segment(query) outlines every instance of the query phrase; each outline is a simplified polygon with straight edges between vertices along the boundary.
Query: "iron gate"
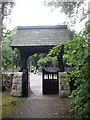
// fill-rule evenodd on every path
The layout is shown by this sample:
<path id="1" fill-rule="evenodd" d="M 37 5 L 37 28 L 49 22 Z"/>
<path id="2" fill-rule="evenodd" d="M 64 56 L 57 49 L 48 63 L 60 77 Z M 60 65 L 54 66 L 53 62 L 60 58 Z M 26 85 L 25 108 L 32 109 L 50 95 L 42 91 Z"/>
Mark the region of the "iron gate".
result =
<path id="1" fill-rule="evenodd" d="M 43 94 L 58 94 L 59 92 L 59 84 L 58 75 L 58 71 L 54 72 L 56 71 L 52 71 L 48 70 L 50 71 L 44 69 L 44 67 L 42 71 L 43 73 L 42 78 L 43 76 L 42 80 L 43 79 L 42 87 L 43 85 L 42 91 L 43 89 Z"/>

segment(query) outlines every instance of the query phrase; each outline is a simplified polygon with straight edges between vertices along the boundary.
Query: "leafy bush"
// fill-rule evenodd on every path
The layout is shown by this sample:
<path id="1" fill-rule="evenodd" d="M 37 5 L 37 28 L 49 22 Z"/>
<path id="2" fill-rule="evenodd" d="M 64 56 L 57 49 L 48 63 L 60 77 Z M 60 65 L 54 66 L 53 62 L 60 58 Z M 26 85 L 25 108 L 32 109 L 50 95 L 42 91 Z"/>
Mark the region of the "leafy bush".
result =
<path id="1" fill-rule="evenodd" d="M 13 74 L 2 74 L 2 91 L 6 91 L 5 90 L 10 88 L 11 89 L 12 84 Z"/>
<path id="2" fill-rule="evenodd" d="M 62 44 L 58 45 L 52 48 L 48 53 L 46 57 L 39 59 L 38 64 L 38 66 L 46 66 L 44 67 L 49 66 L 47 67 L 54 66 L 58 66 L 57 56 L 60 50 L 61 46 L 61 45 Z"/>
<path id="3" fill-rule="evenodd" d="M 89 43 L 90 35 L 90 24 L 86 26 L 85 30 L 80 33 L 77 35 L 75 34 L 71 40 L 67 43 L 63 45 L 65 45 L 65 53 L 63 57 L 64 57 L 64 61 L 66 62 L 66 65 L 70 66 L 71 70 L 72 70 L 70 75 L 67 76 L 68 81 L 74 80 L 75 81 L 75 85 L 77 88 L 75 91 L 74 89 L 71 96 L 72 100 L 72 103 L 74 106 L 72 110 L 76 112 L 76 116 L 81 119 L 83 118 L 87 118 L 86 119 L 90 117 L 90 108 L 89 110 L 90 104 L 90 96 L 89 92 L 90 88 L 90 57 L 90 41 Z M 45 64 L 51 59 L 55 58 L 54 61 L 55 59 L 54 63 L 58 61 L 57 60 L 56 57 L 60 50 L 60 46 L 62 45 L 57 45 L 59 46 L 56 46 L 52 49 L 50 51 L 47 56 L 39 61 L 39 62 L 41 65 Z"/>
<path id="4" fill-rule="evenodd" d="M 77 89 L 73 91 L 71 96 L 73 101 L 72 103 L 75 105 L 73 109 L 76 113 L 77 117 L 82 119 L 83 118 L 89 118 L 90 116 L 90 111 L 89 107 L 90 103 L 90 97 L 89 92 L 90 86 L 89 81 L 90 83 L 90 77 L 89 73 L 90 69 L 89 67 L 90 65 L 89 61 L 90 63 L 90 56 L 89 52 L 90 48 L 90 44 L 88 40 L 88 35 L 89 31 L 87 31 L 87 27 L 84 32 L 79 34 L 80 35 L 75 35 L 73 39 L 67 44 L 66 45 L 65 51 L 66 55 L 65 53 L 66 56 L 65 56 L 67 63 L 68 64 L 73 68 L 71 73 L 68 77 L 69 81 L 72 76 L 73 76 L 73 79 L 75 79 L 75 83 L 77 87 Z"/>
<path id="5" fill-rule="evenodd" d="M 12 60 L 14 60 L 14 65 L 19 66 L 16 64 L 19 64 L 20 59 L 20 55 L 18 50 L 16 48 L 14 51 L 15 53 L 13 57 L 15 58 L 12 58 L 13 51 L 11 47 L 10 47 L 12 39 L 13 39 L 13 35 L 15 34 L 15 30 L 13 30 L 5 36 L 3 36 L 3 40 L 2 49 L 2 67 L 5 69 L 11 68 L 12 66 Z"/>
<path id="6" fill-rule="evenodd" d="M 0 79 L 0 91 L 2 91 L 2 81 Z"/>

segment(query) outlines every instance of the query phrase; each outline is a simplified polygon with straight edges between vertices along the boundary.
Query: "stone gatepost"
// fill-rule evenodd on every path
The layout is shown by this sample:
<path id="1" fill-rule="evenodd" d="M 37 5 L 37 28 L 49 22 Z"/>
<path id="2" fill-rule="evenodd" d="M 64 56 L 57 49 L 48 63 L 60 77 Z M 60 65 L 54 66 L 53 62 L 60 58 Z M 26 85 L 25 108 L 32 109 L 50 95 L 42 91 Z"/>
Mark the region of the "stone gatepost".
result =
<path id="1" fill-rule="evenodd" d="M 65 97 L 69 96 L 70 92 L 69 87 L 69 85 L 66 78 L 67 74 L 67 72 L 58 72 L 59 82 L 59 90 L 60 92 L 59 93 L 61 97 Z"/>
<path id="2" fill-rule="evenodd" d="M 22 96 L 22 72 L 15 72 L 13 76 L 12 88 L 11 93 L 12 96 Z"/>

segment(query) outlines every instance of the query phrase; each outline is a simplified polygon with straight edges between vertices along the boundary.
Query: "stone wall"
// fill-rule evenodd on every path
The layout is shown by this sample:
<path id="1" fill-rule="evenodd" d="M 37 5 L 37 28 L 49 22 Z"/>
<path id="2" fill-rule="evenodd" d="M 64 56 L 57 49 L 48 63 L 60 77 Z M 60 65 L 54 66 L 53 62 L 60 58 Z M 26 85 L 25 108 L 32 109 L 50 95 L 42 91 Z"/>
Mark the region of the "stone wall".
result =
<path id="1" fill-rule="evenodd" d="M 14 96 L 22 96 L 22 72 L 15 72 L 13 78 L 12 86 L 11 95 Z"/>

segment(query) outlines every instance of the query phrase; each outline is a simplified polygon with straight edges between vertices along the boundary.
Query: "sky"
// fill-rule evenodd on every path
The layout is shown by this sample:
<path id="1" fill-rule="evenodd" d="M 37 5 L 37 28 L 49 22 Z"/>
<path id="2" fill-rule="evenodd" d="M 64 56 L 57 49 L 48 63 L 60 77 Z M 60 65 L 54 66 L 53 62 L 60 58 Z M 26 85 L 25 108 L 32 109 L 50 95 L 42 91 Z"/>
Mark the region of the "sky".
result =
<path id="1" fill-rule="evenodd" d="M 65 15 L 64 14 L 60 14 L 60 10 L 58 9 L 54 10 L 56 11 L 51 12 L 51 8 L 43 6 L 43 5 L 42 1 L 44 0 L 16 0 L 16 7 L 14 7 L 12 14 L 12 24 L 23 25 L 51 25 L 55 24 L 54 25 L 63 23 L 64 19 L 65 19 Z"/>
<path id="2" fill-rule="evenodd" d="M 12 16 L 12 21 L 10 25 L 8 26 L 11 28 L 15 27 L 16 26 L 30 26 L 45 25 L 60 25 L 64 24 L 64 22 L 66 19 L 65 14 L 60 13 L 60 8 L 57 8 L 53 11 L 52 12 L 53 8 L 51 7 L 47 7 L 43 6 L 43 0 L 15 0 L 16 2 L 16 4 L 14 8 L 13 7 Z M 81 30 L 83 26 L 84 28 L 84 24 L 82 22 L 81 27 L 77 24 L 75 28 L 78 31 L 80 31 L 80 28 Z"/>

